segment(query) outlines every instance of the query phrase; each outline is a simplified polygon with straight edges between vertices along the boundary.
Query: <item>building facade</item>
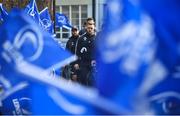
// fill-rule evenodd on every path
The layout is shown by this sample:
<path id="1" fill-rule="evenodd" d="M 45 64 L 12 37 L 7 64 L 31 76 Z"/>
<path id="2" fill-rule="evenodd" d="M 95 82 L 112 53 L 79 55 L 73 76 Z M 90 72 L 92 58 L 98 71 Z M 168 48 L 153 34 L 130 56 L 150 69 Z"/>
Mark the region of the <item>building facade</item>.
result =
<path id="1" fill-rule="evenodd" d="M 94 18 L 96 22 L 96 26 L 97 30 L 99 30 L 103 22 L 104 8 L 106 6 L 105 1 L 106 0 L 56 0 L 56 12 L 59 12 L 65 14 L 69 19 L 71 25 L 74 26 L 79 27 L 77 28 L 82 29 L 83 25 L 85 21 L 88 17 L 92 17 Z M 71 31 L 63 28 L 57 28 L 56 31 L 56 37 L 63 40 L 67 40 L 71 35 Z"/>

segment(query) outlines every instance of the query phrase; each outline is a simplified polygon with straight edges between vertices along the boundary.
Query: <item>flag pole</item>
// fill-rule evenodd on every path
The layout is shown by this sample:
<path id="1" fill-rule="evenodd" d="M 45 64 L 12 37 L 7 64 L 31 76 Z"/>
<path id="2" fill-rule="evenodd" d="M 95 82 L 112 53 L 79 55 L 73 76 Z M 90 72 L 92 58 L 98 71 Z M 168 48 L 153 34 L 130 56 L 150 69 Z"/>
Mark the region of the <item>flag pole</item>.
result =
<path id="1" fill-rule="evenodd" d="M 56 0 L 53 0 L 53 13 L 54 25 L 54 34 L 56 34 L 55 26 L 56 22 L 55 18 L 56 6 Z"/>

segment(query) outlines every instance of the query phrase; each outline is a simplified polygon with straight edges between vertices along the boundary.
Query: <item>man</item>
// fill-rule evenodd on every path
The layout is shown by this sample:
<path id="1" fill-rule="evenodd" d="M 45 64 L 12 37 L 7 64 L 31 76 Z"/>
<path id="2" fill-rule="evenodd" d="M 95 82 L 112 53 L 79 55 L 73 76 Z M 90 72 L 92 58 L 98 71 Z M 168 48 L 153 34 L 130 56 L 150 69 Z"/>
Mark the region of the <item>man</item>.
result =
<path id="1" fill-rule="evenodd" d="M 86 33 L 87 29 L 87 25 L 95 25 L 94 19 L 92 18 L 88 18 L 87 18 L 85 23 L 84 21 L 84 28 L 79 31 L 79 35 L 81 36 Z"/>
<path id="2" fill-rule="evenodd" d="M 67 42 L 66 47 L 66 49 L 72 53 L 73 54 L 75 54 L 75 49 L 76 43 L 79 37 L 79 32 L 77 28 L 76 27 L 72 27 L 72 30 L 71 31 L 72 35 Z"/>
<path id="3" fill-rule="evenodd" d="M 78 63 L 77 65 L 80 67 L 80 80 L 83 85 L 87 85 L 88 81 L 87 75 L 91 72 L 92 66 L 93 65 L 95 64 L 94 52 L 95 42 L 95 25 L 93 24 L 87 24 L 86 32 L 87 30 L 87 32 L 79 38 L 77 45 L 77 49 Z"/>
<path id="4" fill-rule="evenodd" d="M 65 66 L 64 71 L 65 71 L 64 73 L 64 77 L 68 79 L 70 78 L 71 80 L 76 81 L 78 80 L 79 67 L 76 65 L 75 65 L 77 61 L 75 61 L 71 63 L 69 64 L 71 65 Z M 70 51 L 72 54 L 77 54 L 75 53 L 75 49 L 77 42 L 77 41 L 79 37 L 79 33 L 78 28 L 74 27 L 73 26 L 71 31 L 72 35 L 67 42 L 66 46 L 66 50 Z"/>

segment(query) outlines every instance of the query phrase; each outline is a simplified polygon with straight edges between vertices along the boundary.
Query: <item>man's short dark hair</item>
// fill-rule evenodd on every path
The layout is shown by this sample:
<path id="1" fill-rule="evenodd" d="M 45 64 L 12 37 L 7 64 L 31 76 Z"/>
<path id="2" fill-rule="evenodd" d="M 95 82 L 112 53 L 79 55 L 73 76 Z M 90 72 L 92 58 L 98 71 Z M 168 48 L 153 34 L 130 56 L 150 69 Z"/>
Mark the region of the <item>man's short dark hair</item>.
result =
<path id="1" fill-rule="evenodd" d="M 93 25 L 95 25 L 94 19 L 90 17 L 86 19 L 86 24 Z M 89 21 L 93 21 L 93 23 L 89 23 Z"/>
<path id="2" fill-rule="evenodd" d="M 92 17 L 90 17 L 86 19 L 86 23 L 87 22 L 91 20 L 95 21 L 94 20 Z"/>
<path id="3" fill-rule="evenodd" d="M 78 28 L 76 27 L 72 27 L 72 29 L 70 30 L 74 31 L 78 31 Z"/>

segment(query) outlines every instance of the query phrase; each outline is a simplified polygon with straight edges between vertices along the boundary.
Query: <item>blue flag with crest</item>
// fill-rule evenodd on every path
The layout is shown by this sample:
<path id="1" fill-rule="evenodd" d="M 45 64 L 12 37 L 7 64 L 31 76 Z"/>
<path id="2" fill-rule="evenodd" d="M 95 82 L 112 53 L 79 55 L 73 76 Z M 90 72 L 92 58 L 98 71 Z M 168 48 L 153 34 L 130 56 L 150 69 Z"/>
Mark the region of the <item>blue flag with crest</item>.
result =
<path id="1" fill-rule="evenodd" d="M 66 15 L 60 13 L 56 13 L 55 15 L 56 19 L 56 27 L 63 27 L 67 29 L 71 29 L 72 25 L 71 27 L 69 20 Z"/>
<path id="2" fill-rule="evenodd" d="M 3 25 L 3 31 L 5 31 L 6 35 L 2 36 L 2 39 L 5 38 L 7 39 L 4 45 L 8 50 L 8 47 L 13 46 L 17 49 L 23 54 L 23 58 L 28 62 L 36 65 L 41 67 L 45 69 L 54 68 L 60 68 L 60 67 L 65 64 L 59 63 L 58 65 L 58 62 L 60 62 L 64 60 L 64 59 L 68 59 L 66 63 L 71 61 L 74 60 L 74 56 L 60 47 L 50 35 L 49 33 L 46 33 L 40 29 L 35 26 L 33 25 L 35 25 L 32 20 L 29 20 L 26 16 L 22 15 L 20 19 L 18 16 L 11 17 L 8 21 L 11 23 L 7 23 Z M 17 25 L 12 28 L 8 28 L 11 26 L 9 25 Z M 13 22 L 13 20 L 17 20 L 17 19 L 20 21 Z M 14 14 L 16 13 L 11 13 Z M 20 39 L 23 38 L 22 40 Z"/>
<path id="3" fill-rule="evenodd" d="M 6 17 L 7 19 L 8 14 L 6 10 L 3 6 L 1 2 L 0 4 L 0 21 L 4 21 L 5 19 Z"/>
<path id="4" fill-rule="evenodd" d="M 38 68 L 28 64 L 23 64 L 14 65 L 14 66 L 6 64 L 5 68 L 1 69 L 1 73 L 0 82 L 3 82 L 3 86 L 10 82 L 11 87 L 5 89 L 1 95 L 0 98 L 2 105 L 0 108 L 1 113 L 7 115 L 45 115 L 64 115 L 77 114 L 81 115 L 94 114 L 120 114 L 120 111 L 125 112 L 125 111 L 121 109 L 114 104 L 98 95 L 95 91 L 81 86 L 77 84 L 73 84 L 73 83 L 69 85 L 67 81 L 55 78 L 49 78 L 49 75 L 40 75 L 44 70 Z M 6 74 L 10 71 L 12 71 L 11 74 Z M 3 80 L 4 75 L 6 80 L 2 81 Z M 109 109 L 110 106 L 113 109 Z M 22 68 L 25 69 L 26 70 L 22 70 Z M 94 101 L 98 99 L 95 103 Z"/>
<path id="5" fill-rule="evenodd" d="M 38 8 L 36 2 L 36 0 L 30 0 L 30 3 L 25 7 L 24 12 L 34 19 L 36 23 L 37 21 L 38 25 L 40 22 L 40 18 Z"/>
<path id="6" fill-rule="evenodd" d="M 0 99 L 0 112 L 5 115 L 28 115 L 47 114 L 51 115 L 60 114 L 119 114 L 119 107 L 107 100 L 99 96 L 95 90 L 88 89 L 76 84 L 72 84 L 68 85 L 68 82 L 62 79 L 55 78 L 49 77 L 49 69 L 64 65 L 68 62 L 73 61 L 71 57 L 72 55 L 67 52 L 62 50 L 53 40 L 50 35 L 43 31 L 36 25 L 34 21 L 21 12 L 15 10 L 9 14 L 9 16 L 5 23 L 0 26 L 0 37 L 1 35 L 0 44 L 0 84 L 2 88 Z M 10 24 L 12 28 L 8 29 Z M 57 65 L 58 61 L 62 63 Z M 109 109 L 110 106 L 113 109 Z M 18 25 L 16 26 L 12 26 L 13 25 Z"/>
<path id="7" fill-rule="evenodd" d="M 180 16 L 178 12 L 180 7 L 178 1 L 164 0 L 151 1 L 149 0 L 139 0 L 135 1 L 125 0 L 107 0 L 107 13 L 104 21 L 105 27 L 98 35 L 97 44 L 97 60 L 98 68 L 97 87 L 102 95 L 115 102 L 120 106 L 135 114 L 139 113 L 143 114 L 147 113 L 158 114 L 179 114 L 180 98 L 179 74 L 180 58 L 179 46 L 180 42 L 179 30 L 180 26 L 178 22 Z M 101 44 L 103 40 L 104 44 Z"/>
<path id="8" fill-rule="evenodd" d="M 40 17 L 41 25 L 43 29 L 52 34 L 54 33 L 54 30 L 53 23 L 50 16 L 48 9 L 48 7 L 47 7 L 44 9 L 39 13 Z"/>
<path id="9" fill-rule="evenodd" d="M 49 78 L 48 74 L 43 72 L 49 71 L 47 69 L 54 64 L 53 60 L 61 57 L 56 55 L 61 54 L 63 59 L 68 56 L 65 52 L 56 50 L 59 48 L 55 43 L 53 45 L 53 40 L 49 34 L 42 33 L 38 27 L 36 27 L 36 24 L 23 14 L 17 11 L 13 11 L 10 15 L 7 21 L 1 26 L 0 30 L 0 34 L 2 38 L 0 41 L 1 44 L 0 49 L 1 56 L 0 57 L 1 64 L 0 77 L 0 81 L 4 88 L 4 90 L 0 96 L 1 104 L 0 110 L 2 114 L 20 115 L 24 114 L 28 115 L 33 114 L 81 114 L 108 114 L 117 113 L 120 109 L 113 104 L 109 101 L 102 98 L 94 91 L 74 84 L 68 85 L 66 81 L 60 80 L 56 78 Z M 33 57 L 36 52 L 33 51 L 37 47 L 36 44 L 42 40 L 36 41 L 43 35 L 44 44 L 43 45 L 43 52 L 40 52 L 40 58 L 42 62 L 40 64 L 36 58 L 38 56 Z M 9 25 L 15 25 L 15 24 L 19 26 L 12 26 L 15 28 L 8 29 Z M 51 49 L 57 51 L 55 52 L 51 51 Z M 45 55 L 41 55 L 45 53 L 44 52 L 48 53 Z M 48 48 L 48 52 L 44 49 Z M 98 102 L 94 102 L 94 101 L 98 99 Z M 48 44 L 44 41 L 49 41 Z M 109 110 L 109 107 L 114 108 Z M 34 26 L 37 30 L 33 29 Z M 46 57 L 52 57 L 50 59 Z M 42 35 L 37 35 L 41 33 Z M 42 42 L 41 43 L 39 46 L 41 46 Z"/>
<path id="10" fill-rule="evenodd" d="M 0 60 L 0 68 L 1 66 L 0 75 L 0 85 L 2 85 L 3 91 L 0 98 L 2 105 L 0 111 L 4 114 L 29 114 L 31 106 L 30 104 L 32 100 L 31 97 L 31 92 L 32 88 L 27 79 L 24 79 L 26 74 L 21 74 L 17 69 L 18 63 L 26 62 L 22 64 L 30 64 L 34 66 L 38 66 L 44 70 L 38 74 L 47 75 L 52 78 L 51 73 L 52 69 L 60 69 L 60 67 L 72 61 L 76 58 L 71 54 L 60 47 L 53 39 L 50 34 L 43 31 L 38 27 L 36 25 L 32 20 L 23 13 L 16 10 L 14 10 L 9 16 L 5 22 L 1 25 L 0 30 L 1 39 L 0 40 L 1 43 L 0 48 L 1 55 Z M 27 71 L 33 74 L 32 70 L 35 69 L 26 67 Z M 25 67 L 21 67 L 19 70 L 23 71 Z M 13 28 L 8 28 L 11 26 Z"/>
<path id="11" fill-rule="evenodd" d="M 160 68 L 156 70 L 158 70 L 159 74 L 157 75 L 160 75 L 160 73 L 165 74 L 160 77 L 161 76 L 158 76 L 156 84 L 151 83 L 152 88 L 148 90 L 148 95 L 150 100 L 150 104 L 154 109 L 157 114 L 163 114 L 172 115 L 176 114 L 176 115 L 180 114 L 180 84 L 179 86 L 180 80 L 180 51 L 179 47 L 180 43 L 180 26 L 179 22 L 180 16 L 179 12 L 180 8 L 180 1 L 176 0 L 175 1 L 169 0 L 162 0 L 154 1 L 146 0 L 142 0 L 141 5 L 142 3 L 142 7 L 148 14 L 152 19 L 154 24 L 154 29 L 157 42 L 157 47 L 155 53 L 155 58 L 162 66 L 160 67 L 164 68 L 164 73 L 160 72 Z M 148 80 L 146 82 L 145 86 L 147 84 Z"/>

